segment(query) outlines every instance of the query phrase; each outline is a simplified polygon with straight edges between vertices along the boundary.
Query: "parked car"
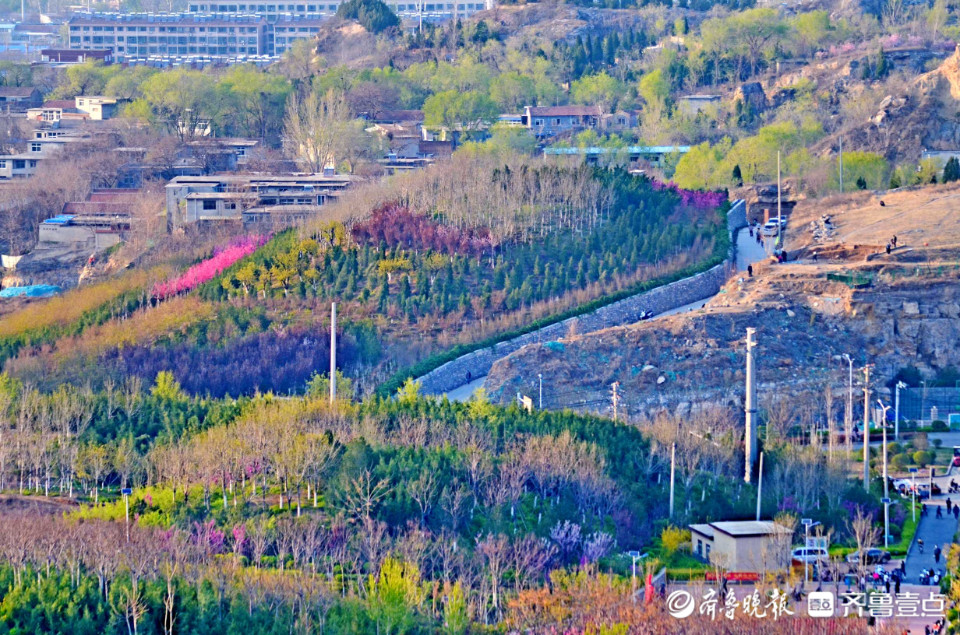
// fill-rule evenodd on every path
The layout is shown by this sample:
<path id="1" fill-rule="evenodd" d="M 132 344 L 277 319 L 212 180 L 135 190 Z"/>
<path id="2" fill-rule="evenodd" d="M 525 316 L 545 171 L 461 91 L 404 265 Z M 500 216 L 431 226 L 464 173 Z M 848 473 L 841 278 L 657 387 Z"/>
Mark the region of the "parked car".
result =
<path id="1" fill-rule="evenodd" d="M 779 230 L 778 222 L 774 218 L 766 222 L 761 229 L 761 233 L 766 236 L 776 236 Z"/>
<path id="2" fill-rule="evenodd" d="M 792 551 L 792 561 L 802 564 L 810 564 L 828 560 L 829 556 L 828 551 L 824 548 L 812 548 L 807 547 L 803 548 L 797 548 Z"/>
<path id="3" fill-rule="evenodd" d="M 884 564 L 890 561 L 892 557 L 889 552 L 879 549 L 869 549 L 866 553 L 865 564 Z M 855 551 L 847 556 L 847 562 L 853 564 L 859 563 L 859 551 Z"/>

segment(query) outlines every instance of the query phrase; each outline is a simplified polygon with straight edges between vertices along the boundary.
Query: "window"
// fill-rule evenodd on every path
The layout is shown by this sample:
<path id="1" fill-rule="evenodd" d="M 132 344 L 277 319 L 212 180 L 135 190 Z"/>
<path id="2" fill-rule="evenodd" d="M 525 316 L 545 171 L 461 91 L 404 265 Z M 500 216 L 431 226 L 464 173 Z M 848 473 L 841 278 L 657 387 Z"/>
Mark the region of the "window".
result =
<path id="1" fill-rule="evenodd" d="M 217 204 L 216 200 L 208 199 L 203 201 L 203 210 L 206 211 L 212 210 L 216 210 Z"/>
<path id="2" fill-rule="evenodd" d="M 702 556 L 703 550 L 703 544 L 702 540 L 698 539 L 697 542 L 696 552 L 697 556 Z"/>
<path id="3" fill-rule="evenodd" d="M 25 160 L 13 160 L 13 169 L 17 170 L 18 169 L 23 169 L 27 166 Z"/>
<path id="4" fill-rule="evenodd" d="M 6 169 L 7 167 L 7 160 L 0 160 L 0 169 Z"/>
<path id="5" fill-rule="evenodd" d="M 36 168 L 37 166 L 37 161 L 35 160 L 30 160 L 28 161 L 30 169 L 31 168 Z"/>
<path id="6" fill-rule="evenodd" d="M 31 152 L 42 152 L 42 144 L 40 143 L 34 142 L 36 143 L 31 143 L 31 147 L 30 148 Z"/>

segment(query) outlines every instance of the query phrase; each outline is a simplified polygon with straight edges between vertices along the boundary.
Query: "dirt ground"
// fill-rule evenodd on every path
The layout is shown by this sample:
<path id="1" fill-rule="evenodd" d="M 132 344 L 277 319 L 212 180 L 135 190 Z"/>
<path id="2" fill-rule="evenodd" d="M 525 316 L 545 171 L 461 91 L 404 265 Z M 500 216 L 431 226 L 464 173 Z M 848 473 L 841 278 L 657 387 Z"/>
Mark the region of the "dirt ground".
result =
<path id="1" fill-rule="evenodd" d="M 960 183 L 900 189 L 878 195 L 870 192 L 858 192 L 812 201 L 801 201 L 792 212 L 785 243 L 789 252 L 815 245 L 810 229 L 810 223 L 819 219 L 824 212 L 829 214 L 836 229 L 835 235 L 821 244 L 842 243 L 849 245 L 870 245 L 882 249 L 895 234 L 898 238 L 898 247 L 906 249 L 938 248 L 960 246 Z"/>

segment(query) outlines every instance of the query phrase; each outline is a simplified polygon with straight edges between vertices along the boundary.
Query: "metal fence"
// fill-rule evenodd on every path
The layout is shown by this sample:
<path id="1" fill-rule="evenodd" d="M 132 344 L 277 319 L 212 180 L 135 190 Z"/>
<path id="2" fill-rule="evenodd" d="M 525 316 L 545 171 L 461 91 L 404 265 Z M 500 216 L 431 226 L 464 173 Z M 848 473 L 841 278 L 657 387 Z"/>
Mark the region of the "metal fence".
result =
<path id="1" fill-rule="evenodd" d="M 936 419 L 949 422 L 951 414 L 960 416 L 960 387 L 920 387 L 916 388 L 908 388 L 900 390 L 900 419 L 930 421 Z"/>

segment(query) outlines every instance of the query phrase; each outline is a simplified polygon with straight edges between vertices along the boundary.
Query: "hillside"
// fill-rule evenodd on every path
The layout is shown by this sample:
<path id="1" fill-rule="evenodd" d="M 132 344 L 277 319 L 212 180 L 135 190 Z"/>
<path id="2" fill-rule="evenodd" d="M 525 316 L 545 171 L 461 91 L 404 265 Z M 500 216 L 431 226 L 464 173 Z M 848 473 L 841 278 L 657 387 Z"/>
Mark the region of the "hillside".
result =
<path id="1" fill-rule="evenodd" d="M 742 402 L 745 328 L 757 328 L 761 390 L 768 404 L 787 394 L 802 394 L 811 400 L 827 386 L 843 383 L 841 355 L 851 354 L 855 364 L 874 363 L 879 377 L 891 377 L 909 365 L 930 376 L 960 365 L 960 348 L 952 334 L 960 327 L 960 226 L 947 215 L 939 225 L 928 226 L 928 218 L 941 217 L 935 208 L 897 206 L 911 196 L 915 203 L 921 196 L 949 207 L 953 189 L 928 189 L 891 195 L 888 206 L 860 213 L 865 195 L 854 195 L 849 210 L 837 207 L 838 241 L 811 245 L 802 207 L 790 226 L 787 249 L 801 248 L 802 262 L 756 266 L 755 277 L 732 281 L 702 309 L 589 335 L 529 346 L 495 364 L 484 385 L 490 396 L 507 403 L 518 393 L 535 394 L 537 373 L 544 373 L 544 407 L 568 407 L 591 412 L 610 413 L 610 385 L 618 380 L 626 412 L 633 416 L 678 408 L 686 410 L 716 404 L 738 408 Z M 899 249 L 889 256 L 883 254 L 882 243 L 897 231 Z M 817 262 L 810 260 L 813 251 L 819 252 Z"/>
<path id="2" fill-rule="evenodd" d="M 208 255 L 181 273 L 115 294 L 100 292 L 98 301 L 85 301 L 83 288 L 73 293 L 86 311 L 42 328 L 12 313 L 12 326 L 0 342 L 6 370 L 19 378 L 51 388 L 61 382 L 101 384 L 135 374 L 148 384 L 162 370 L 170 370 L 192 394 L 235 395 L 260 391 L 301 392 L 313 373 L 326 371 L 330 302 L 338 302 L 342 338 L 338 359 L 362 394 L 370 392 L 390 374 L 448 349 L 498 337 L 613 294 L 621 293 L 684 268 L 710 267 L 726 250 L 720 212 L 723 195 L 671 191 L 658 183 L 619 172 L 564 167 L 518 158 L 506 163 L 459 161 L 355 192 L 340 204 L 360 217 L 345 224 L 329 221 L 268 236 L 251 234 L 219 245 Z M 475 170 L 469 181 L 454 183 L 450 178 L 469 165 Z M 468 199 L 459 195 L 464 189 L 476 193 Z M 379 200 L 369 212 L 360 206 Z M 498 188 L 484 186 L 491 178 Z"/>

